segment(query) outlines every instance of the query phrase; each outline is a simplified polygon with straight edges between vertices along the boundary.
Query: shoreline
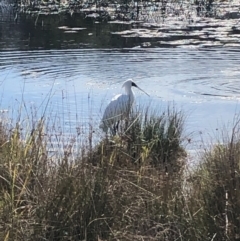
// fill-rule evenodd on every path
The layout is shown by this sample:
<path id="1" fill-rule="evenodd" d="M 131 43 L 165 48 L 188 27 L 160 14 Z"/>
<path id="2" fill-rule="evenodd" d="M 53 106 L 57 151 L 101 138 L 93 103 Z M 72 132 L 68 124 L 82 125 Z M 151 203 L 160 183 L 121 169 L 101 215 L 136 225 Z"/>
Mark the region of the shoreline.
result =
<path id="1" fill-rule="evenodd" d="M 181 46 L 201 47 L 205 48 L 214 47 L 240 47 L 240 28 L 238 27 L 240 19 L 240 15 L 236 9 L 236 6 L 225 3 L 214 3 L 211 9 L 214 13 L 211 17 L 202 12 L 198 13 L 198 8 L 196 4 L 181 6 L 176 4 L 172 10 L 170 5 L 165 7 L 165 11 L 163 13 L 162 5 L 158 4 L 155 10 L 151 10 L 157 4 L 145 5 L 137 5 L 135 3 L 126 7 L 120 4 L 104 4 L 97 6 L 94 2 L 91 5 L 86 2 L 81 4 L 54 4 L 42 3 L 42 5 L 34 6 L 30 8 L 26 6 L 19 6 L 19 14 L 31 18 L 35 21 L 35 26 L 39 25 L 43 25 L 44 19 L 50 18 L 56 15 L 67 15 L 73 18 L 80 18 L 88 20 L 94 23 L 104 23 L 112 25 L 116 24 L 128 26 L 127 30 L 113 31 L 108 34 L 124 39 L 126 41 L 138 42 L 140 47 L 145 48 L 168 47 L 172 48 Z M 59 20 L 59 28 L 63 27 Z M 73 26 L 76 28 L 85 26 Z"/>

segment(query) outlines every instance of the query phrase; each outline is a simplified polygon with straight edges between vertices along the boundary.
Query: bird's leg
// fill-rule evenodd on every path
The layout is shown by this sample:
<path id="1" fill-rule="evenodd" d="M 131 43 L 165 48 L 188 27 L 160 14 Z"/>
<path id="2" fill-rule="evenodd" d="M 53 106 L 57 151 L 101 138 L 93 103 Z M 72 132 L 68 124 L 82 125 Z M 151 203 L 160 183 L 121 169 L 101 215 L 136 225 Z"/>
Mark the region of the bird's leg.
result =
<path id="1" fill-rule="evenodd" d="M 113 125 L 113 135 L 116 135 L 117 131 L 118 131 L 119 121 L 117 121 L 117 123 Z"/>
<path id="2" fill-rule="evenodd" d="M 116 129 L 115 124 L 114 124 L 111 129 L 112 135 L 115 136 L 116 134 Z"/>
<path id="3" fill-rule="evenodd" d="M 116 124 L 116 131 L 118 131 L 118 129 L 120 121 L 118 120 Z"/>

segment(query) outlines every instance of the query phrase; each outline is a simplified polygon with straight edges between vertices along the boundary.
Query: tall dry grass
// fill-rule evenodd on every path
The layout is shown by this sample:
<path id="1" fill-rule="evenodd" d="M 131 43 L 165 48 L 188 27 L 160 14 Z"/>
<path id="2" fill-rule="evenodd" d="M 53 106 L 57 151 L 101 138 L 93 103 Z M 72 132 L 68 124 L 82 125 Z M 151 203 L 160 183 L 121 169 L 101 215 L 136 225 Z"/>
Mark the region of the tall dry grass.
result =
<path id="1" fill-rule="evenodd" d="M 49 152 L 45 118 L 31 123 L 27 129 L 18 123 L 10 131 L 3 123 L 0 127 L 0 217 L 0 240 L 7 240 L 147 240 L 239 240 L 239 139 L 237 133 L 237 124 L 232 136 L 226 144 L 220 144 L 211 149 L 204 154 L 200 163 L 193 171 L 188 172 L 183 140 L 184 115 L 180 112 L 169 109 L 164 112 L 152 112 L 148 109 L 138 110 L 134 113 L 129 121 L 122 124 L 122 130 L 116 137 L 103 136 L 101 140 L 90 148 L 86 145 L 81 146 L 81 154 L 73 159 L 71 155 L 71 146 L 63 152 L 57 149 L 53 152 Z"/>
<path id="2" fill-rule="evenodd" d="M 105 136 L 97 145 L 90 149 L 82 145 L 81 155 L 73 161 L 67 150 L 60 155 L 60 150 L 56 150 L 56 155 L 48 152 L 45 118 L 30 124 L 26 131 L 18 122 L 13 129 L 9 130 L 1 125 L 0 172 L 0 190 L 1 194 L 0 207 L 1 216 L 0 233 L 2 240 L 101 240 L 156 239 L 170 237 L 177 237 L 181 231 L 174 217 L 173 213 L 182 211 L 182 207 L 175 211 L 177 199 L 176 194 L 180 196 L 183 163 L 185 153 L 181 144 L 181 139 L 183 120 L 180 113 L 167 111 L 160 117 L 141 112 L 141 118 L 133 116 L 124 132 L 114 137 Z M 174 166 L 176 162 L 177 170 L 170 170 L 169 165 Z"/>
<path id="3" fill-rule="evenodd" d="M 240 142 L 239 121 L 236 122 L 230 135 L 224 130 L 221 139 L 219 139 L 219 143 L 215 145 L 210 149 L 205 151 L 202 157 L 202 160 L 200 164 L 195 170 L 192 176 L 191 191 L 191 201 L 195 211 L 195 217 L 197 221 L 199 231 L 204 238 L 208 238 L 208 240 L 240 240 L 240 215 L 239 217 L 240 209 Z"/>

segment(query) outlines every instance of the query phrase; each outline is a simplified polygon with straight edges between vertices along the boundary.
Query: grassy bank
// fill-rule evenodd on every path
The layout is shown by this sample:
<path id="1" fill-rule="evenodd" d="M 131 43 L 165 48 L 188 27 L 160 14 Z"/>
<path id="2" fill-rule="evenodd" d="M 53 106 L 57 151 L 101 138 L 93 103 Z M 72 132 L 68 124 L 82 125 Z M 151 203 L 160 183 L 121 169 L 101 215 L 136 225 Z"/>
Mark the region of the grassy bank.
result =
<path id="1" fill-rule="evenodd" d="M 105 136 L 95 146 L 91 141 L 91 132 L 89 132 L 88 145 L 82 145 L 80 155 L 73 158 L 70 145 L 63 153 L 57 149 L 53 152 L 48 151 L 48 144 L 46 129 L 46 123 L 43 117 L 40 121 L 32 122 L 27 129 L 19 124 L 10 129 L 3 123 L 0 127 L 0 210 L 1 214 L 0 233 L 0 240 L 134 240 L 237 240 L 239 232 L 239 220 L 238 216 L 239 204 L 239 142 L 234 128 L 233 137 L 227 145 L 218 145 L 204 154 L 200 165 L 192 171 L 188 171 L 183 141 L 184 117 L 182 113 L 170 109 L 160 113 L 146 109 L 142 112 L 138 111 L 132 116 L 130 121 L 122 125 L 119 135 L 113 137 Z"/>

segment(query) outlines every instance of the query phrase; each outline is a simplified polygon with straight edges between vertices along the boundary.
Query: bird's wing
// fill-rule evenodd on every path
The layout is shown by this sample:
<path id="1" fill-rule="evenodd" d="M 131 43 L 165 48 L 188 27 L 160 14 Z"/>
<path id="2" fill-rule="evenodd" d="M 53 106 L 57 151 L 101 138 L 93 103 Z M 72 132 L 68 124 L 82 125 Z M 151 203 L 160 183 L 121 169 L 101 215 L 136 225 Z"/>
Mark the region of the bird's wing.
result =
<path id="1" fill-rule="evenodd" d="M 110 104 L 113 100 L 114 101 L 118 99 L 122 99 L 121 96 L 125 96 L 123 94 L 119 94 L 115 96 L 114 96 L 111 101 Z"/>
<path id="2" fill-rule="evenodd" d="M 103 120 L 113 119 L 113 121 L 116 121 L 122 118 L 120 117 L 127 112 L 130 105 L 129 98 L 129 96 L 128 95 L 120 94 L 118 95 L 116 95 L 111 101 L 106 108 L 103 116 Z"/>

